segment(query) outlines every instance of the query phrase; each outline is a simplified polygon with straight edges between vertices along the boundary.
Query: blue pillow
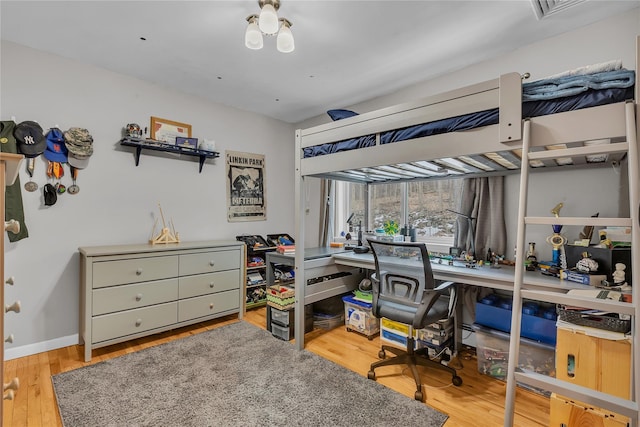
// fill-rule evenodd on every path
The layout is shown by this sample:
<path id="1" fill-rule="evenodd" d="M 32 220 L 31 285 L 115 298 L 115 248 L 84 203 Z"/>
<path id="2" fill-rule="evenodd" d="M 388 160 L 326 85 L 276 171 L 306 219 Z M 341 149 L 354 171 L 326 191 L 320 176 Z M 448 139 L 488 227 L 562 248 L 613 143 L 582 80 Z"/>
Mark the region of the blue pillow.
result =
<path id="1" fill-rule="evenodd" d="M 331 109 L 333 110 L 328 110 L 327 113 L 331 118 L 334 121 L 355 116 L 359 115 L 358 114 L 358 113 L 348 110 L 344 109 Z"/>

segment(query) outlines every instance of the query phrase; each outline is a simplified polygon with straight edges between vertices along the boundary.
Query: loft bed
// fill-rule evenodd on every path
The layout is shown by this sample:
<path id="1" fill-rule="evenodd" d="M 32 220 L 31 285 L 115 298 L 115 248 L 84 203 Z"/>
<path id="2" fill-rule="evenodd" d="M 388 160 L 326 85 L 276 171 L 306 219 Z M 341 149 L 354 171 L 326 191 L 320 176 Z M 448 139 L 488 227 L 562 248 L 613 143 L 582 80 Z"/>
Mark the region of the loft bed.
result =
<path id="1" fill-rule="evenodd" d="M 504 75 L 497 79 L 415 102 L 360 115 L 344 110 L 332 110 L 352 116 L 329 124 L 310 129 L 299 131 L 302 174 L 357 182 L 374 183 L 411 179 L 442 178 L 476 175 L 501 174 L 519 170 L 521 166 L 520 138 L 522 118 L 534 119 L 551 116 L 562 121 L 562 127 L 566 127 L 567 120 L 583 120 L 586 114 L 560 116 L 561 114 L 600 106 L 617 104 L 622 109 L 625 101 L 634 99 L 635 71 L 621 69 L 584 75 L 563 77 L 522 84 L 520 76 L 514 73 Z M 615 135 L 597 119 L 587 121 L 600 129 L 596 132 L 583 128 L 586 137 L 573 134 L 571 142 L 553 138 L 554 143 L 550 145 L 548 136 L 542 135 L 532 142 L 532 146 L 559 149 L 578 144 L 590 145 L 609 143 L 625 135 Z M 588 155 L 573 158 L 559 157 L 554 160 L 530 161 L 533 168 L 547 168 L 560 166 L 594 164 L 604 165 L 621 161 L 620 154 Z M 540 119 L 541 125 L 546 126 L 545 119 Z M 614 116 L 625 117 L 614 112 Z"/>
<path id="2" fill-rule="evenodd" d="M 363 183 L 374 183 L 500 174 L 519 171 L 524 120 L 529 120 L 529 150 L 557 150 L 557 157 L 553 160 L 533 160 L 530 165 L 539 169 L 558 170 L 564 168 L 601 166 L 624 160 L 626 149 L 616 142 L 625 141 L 628 133 L 637 133 L 635 127 L 627 129 L 627 116 L 634 108 L 639 95 L 638 73 L 633 71 L 625 75 L 626 82 L 614 96 L 611 91 L 595 93 L 610 84 L 599 81 L 582 90 L 597 101 L 591 106 L 583 100 L 571 99 L 573 107 L 560 108 L 561 100 L 545 100 L 556 106 L 541 114 L 543 107 L 528 105 L 529 100 L 523 100 L 523 92 L 532 92 L 535 99 L 548 82 L 533 82 L 529 88 L 518 73 L 503 74 L 498 78 L 422 99 L 346 118 L 322 125 L 296 131 L 295 161 L 296 235 L 304 242 L 306 207 L 306 177 L 324 178 Z M 311 291 L 305 284 L 304 252 L 298 251 L 296 255 L 296 287 L 295 336 L 297 349 L 304 349 L 304 305 L 317 299 L 317 292 L 326 297 L 350 291 L 347 287 L 339 286 Z M 448 132 L 443 122 L 451 118 L 463 125 L 462 130 Z M 431 135 L 421 134 L 421 126 L 435 123 L 438 129 Z M 568 157 L 563 148 L 583 147 L 576 156 Z M 608 144 L 607 153 L 602 156 L 603 147 L 589 147 L 593 144 Z M 561 77 L 556 89 L 564 89 L 567 82 Z M 636 55 L 636 70 L 640 70 L 640 51 Z M 470 126 L 471 121 L 479 123 L 479 127 Z M 637 45 L 640 50 L 640 36 Z"/>

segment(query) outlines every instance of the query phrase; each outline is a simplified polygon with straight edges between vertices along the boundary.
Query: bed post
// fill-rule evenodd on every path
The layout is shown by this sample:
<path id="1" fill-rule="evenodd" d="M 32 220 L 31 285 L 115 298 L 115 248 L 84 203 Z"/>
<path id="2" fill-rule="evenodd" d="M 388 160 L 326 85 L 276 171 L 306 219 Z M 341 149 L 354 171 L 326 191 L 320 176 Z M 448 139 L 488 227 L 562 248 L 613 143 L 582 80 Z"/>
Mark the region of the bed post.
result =
<path id="1" fill-rule="evenodd" d="M 499 76 L 499 136 L 502 143 L 521 140 L 522 136 L 522 82 L 519 73 L 510 73 Z"/>
<path id="2" fill-rule="evenodd" d="M 295 133 L 295 189 L 295 239 L 297 239 L 295 255 L 295 293 L 294 316 L 294 333 L 295 343 L 297 350 L 304 350 L 305 320 L 305 288 L 304 255 L 305 237 L 304 233 L 305 225 L 305 199 L 303 196 L 305 193 L 305 181 L 301 169 L 301 164 L 302 150 L 301 145 L 302 139 L 301 135 L 302 131 L 299 128 Z"/>

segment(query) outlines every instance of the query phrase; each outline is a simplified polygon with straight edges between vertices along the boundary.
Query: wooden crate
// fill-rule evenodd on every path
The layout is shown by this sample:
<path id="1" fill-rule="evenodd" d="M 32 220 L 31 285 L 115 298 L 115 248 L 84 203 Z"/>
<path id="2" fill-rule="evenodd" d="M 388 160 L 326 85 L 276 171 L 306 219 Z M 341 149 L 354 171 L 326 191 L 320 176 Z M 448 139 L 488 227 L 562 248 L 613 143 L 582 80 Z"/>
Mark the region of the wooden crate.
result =
<path id="1" fill-rule="evenodd" d="M 606 411 L 598 408 L 590 407 L 582 402 L 574 401 L 554 393 L 550 398 L 550 427 L 627 427 L 628 418 L 623 416 Z"/>

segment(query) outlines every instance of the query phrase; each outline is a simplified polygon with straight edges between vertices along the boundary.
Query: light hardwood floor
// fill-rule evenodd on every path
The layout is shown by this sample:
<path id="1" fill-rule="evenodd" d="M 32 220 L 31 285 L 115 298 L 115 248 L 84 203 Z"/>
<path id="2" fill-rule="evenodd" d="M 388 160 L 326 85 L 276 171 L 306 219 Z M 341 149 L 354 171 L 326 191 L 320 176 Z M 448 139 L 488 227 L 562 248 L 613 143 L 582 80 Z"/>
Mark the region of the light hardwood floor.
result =
<path id="1" fill-rule="evenodd" d="M 4 401 L 3 426 L 62 426 L 51 382 L 51 375 L 64 372 L 201 332 L 238 321 L 237 315 L 224 318 L 128 342 L 94 350 L 91 363 L 83 362 L 83 346 L 76 345 L 5 362 L 5 383 L 18 376 L 20 380 L 20 388 L 12 401 Z M 449 415 L 445 427 L 485 427 L 501 426 L 504 412 L 505 383 L 478 373 L 476 358 L 472 351 L 462 350 L 460 357 L 463 367 L 459 374 L 463 380 L 462 386 L 456 387 L 451 384 L 451 377 L 447 372 L 419 368 L 422 375 L 427 404 Z M 347 332 L 343 326 L 329 331 L 318 329 L 306 334 L 306 349 L 360 374 L 366 377 L 370 363 L 376 360 L 380 344 L 379 337 L 370 340 L 354 332 Z M 518 387 L 517 394 L 515 425 L 519 427 L 549 426 L 549 399 Z M 415 388 L 410 373 L 401 367 L 385 367 L 377 371 L 377 381 L 413 399 Z M 247 312 L 244 320 L 260 327 L 265 328 L 266 308 L 257 308 Z M 357 403 L 356 395 L 353 403 Z"/>

